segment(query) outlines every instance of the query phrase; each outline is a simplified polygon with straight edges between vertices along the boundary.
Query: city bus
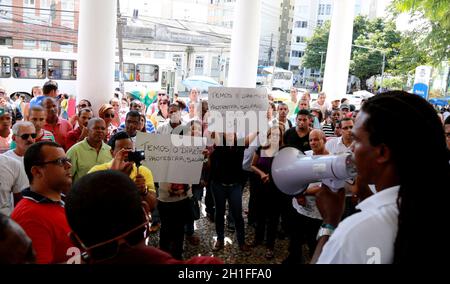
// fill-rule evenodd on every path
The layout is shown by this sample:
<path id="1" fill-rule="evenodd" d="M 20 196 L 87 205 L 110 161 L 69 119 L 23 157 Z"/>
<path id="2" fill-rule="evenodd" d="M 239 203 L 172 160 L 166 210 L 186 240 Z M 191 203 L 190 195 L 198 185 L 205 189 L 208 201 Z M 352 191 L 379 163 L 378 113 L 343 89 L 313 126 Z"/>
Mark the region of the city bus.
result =
<path id="1" fill-rule="evenodd" d="M 57 81 L 61 93 L 65 93 L 69 95 L 76 95 L 77 65 L 77 54 L 73 53 L 40 51 L 39 50 L 0 49 L 0 86 L 4 86 L 9 94 L 18 93 L 16 92 L 30 94 L 33 86 L 41 86 L 50 79 Z M 126 92 L 141 91 L 139 92 L 147 93 L 151 91 L 156 92 L 160 90 L 169 88 L 168 92 L 176 92 L 175 80 L 176 68 L 176 64 L 172 60 L 158 59 L 154 59 L 142 57 L 124 57 L 124 88 Z M 119 87 L 119 67 L 118 58 L 116 58 L 115 73 L 110 75 L 115 77 L 115 88 Z M 101 72 L 93 62 L 92 68 L 96 68 L 96 72 Z"/>

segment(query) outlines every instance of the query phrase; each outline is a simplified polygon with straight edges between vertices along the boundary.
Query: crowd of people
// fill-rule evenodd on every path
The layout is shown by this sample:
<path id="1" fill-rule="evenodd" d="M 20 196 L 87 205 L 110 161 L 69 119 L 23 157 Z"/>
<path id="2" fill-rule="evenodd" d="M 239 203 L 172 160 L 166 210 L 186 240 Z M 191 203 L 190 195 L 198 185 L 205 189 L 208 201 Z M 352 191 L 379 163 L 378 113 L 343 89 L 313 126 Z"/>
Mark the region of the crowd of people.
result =
<path id="1" fill-rule="evenodd" d="M 441 115 L 421 97 L 402 92 L 390 92 L 378 95 L 364 102 L 358 111 L 344 99 L 327 102 L 325 93 L 320 93 L 315 102 L 307 92 L 300 97 L 295 87 L 291 91 L 291 99 L 285 102 L 274 102 L 269 93 L 268 133 L 218 133 L 208 131 L 208 101 L 200 99 L 197 89 L 191 89 L 187 102 L 171 98 L 162 89 L 154 103 L 148 106 L 138 100 L 116 92 L 108 102 L 95 109 L 87 99 L 78 99 L 76 115 L 63 119 L 61 109 L 62 98 L 55 81 L 49 81 L 41 88 L 33 88 L 34 97 L 22 109 L 9 99 L 4 88 L 0 88 L 0 256 L 0 263 L 67 263 L 71 249 L 77 248 L 81 263 L 183 263 L 219 264 L 224 262 L 216 257 L 195 257 L 184 261 L 183 255 L 185 238 L 193 245 L 202 245 L 194 225 L 196 217 L 192 213 L 192 200 L 198 203 L 204 199 L 208 219 L 215 224 L 217 239 L 211 248 L 212 253 L 225 248 L 225 228 L 235 231 L 237 245 L 242 254 L 251 255 L 254 247 L 265 245 L 265 257 L 270 260 L 280 253 L 274 249 L 278 234 L 286 234 L 289 239 L 289 253 L 283 262 L 287 264 L 318 263 L 396 263 L 413 261 L 418 257 L 434 257 L 436 248 L 426 247 L 418 252 L 415 248 L 422 242 L 432 246 L 431 233 L 434 223 L 443 220 L 441 209 L 442 197 L 430 203 L 421 200 L 427 189 L 444 190 L 449 174 L 450 117 Z M 155 183 L 150 169 L 127 158 L 134 149 L 138 132 L 208 137 L 201 176 L 199 184 Z M 319 181 L 309 184 L 307 190 L 293 197 L 279 191 L 272 177 L 272 161 L 282 147 L 295 147 L 307 155 L 337 155 L 353 151 L 358 175 L 355 180 L 348 180 L 336 194 Z M 149 233 L 159 233 L 159 248 L 147 246 L 145 241 Z M 249 204 L 243 204 L 243 188 L 248 185 L 250 192 Z M 367 251 L 372 248 L 378 249 L 381 255 L 374 260 Z M 245 240 L 245 231 L 255 229 L 254 240 Z M 244 208 L 248 208 L 248 225 L 243 218 Z M 407 140 L 419 128 L 422 134 Z M 302 253 L 304 244 L 308 248 L 309 256 Z M 426 149 L 425 154 L 418 154 L 418 149 Z M 258 136 L 266 135 L 262 143 Z M 425 216 L 433 220 L 422 221 Z"/>

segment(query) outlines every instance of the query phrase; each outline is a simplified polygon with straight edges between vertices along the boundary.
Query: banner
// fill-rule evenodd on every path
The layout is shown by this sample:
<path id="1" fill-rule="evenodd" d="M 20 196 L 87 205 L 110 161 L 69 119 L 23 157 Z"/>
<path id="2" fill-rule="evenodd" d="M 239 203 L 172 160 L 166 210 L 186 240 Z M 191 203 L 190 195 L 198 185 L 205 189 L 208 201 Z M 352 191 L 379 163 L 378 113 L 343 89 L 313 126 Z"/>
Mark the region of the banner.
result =
<path id="1" fill-rule="evenodd" d="M 413 93 L 420 96 L 425 99 L 428 99 L 429 89 L 429 83 L 431 76 L 432 67 L 428 66 L 419 66 L 416 68 L 415 77 L 413 91 Z"/>
<path id="2" fill-rule="evenodd" d="M 142 163 L 152 171 L 154 182 L 163 182 L 185 184 L 199 184 L 204 158 L 202 151 L 205 149 L 206 139 L 199 137 L 172 135 L 151 134 L 138 132 L 136 143 L 136 149 L 145 151 L 145 161 Z"/>

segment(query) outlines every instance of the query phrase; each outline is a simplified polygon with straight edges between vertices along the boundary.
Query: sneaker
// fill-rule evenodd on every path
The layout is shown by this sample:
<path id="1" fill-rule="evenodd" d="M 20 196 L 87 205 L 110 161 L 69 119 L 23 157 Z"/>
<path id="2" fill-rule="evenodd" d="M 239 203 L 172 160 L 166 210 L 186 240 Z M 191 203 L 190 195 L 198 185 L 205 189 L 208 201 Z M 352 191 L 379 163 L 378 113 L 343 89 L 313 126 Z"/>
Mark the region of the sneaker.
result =
<path id="1" fill-rule="evenodd" d="M 224 243 L 223 241 L 219 241 L 218 239 L 214 245 L 213 249 L 211 249 L 215 252 L 222 250 L 224 247 Z"/>
<path id="2" fill-rule="evenodd" d="M 200 244 L 200 239 L 197 235 L 193 234 L 195 235 L 187 236 L 186 237 L 187 241 L 192 245 L 196 246 Z"/>
<path id="3" fill-rule="evenodd" d="M 155 233 L 160 229 L 161 225 L 162 224 L 158 223 L 156 224 L 152 224 L 150 228 L 149 227 L 149 232 L 151 233 Z"/>

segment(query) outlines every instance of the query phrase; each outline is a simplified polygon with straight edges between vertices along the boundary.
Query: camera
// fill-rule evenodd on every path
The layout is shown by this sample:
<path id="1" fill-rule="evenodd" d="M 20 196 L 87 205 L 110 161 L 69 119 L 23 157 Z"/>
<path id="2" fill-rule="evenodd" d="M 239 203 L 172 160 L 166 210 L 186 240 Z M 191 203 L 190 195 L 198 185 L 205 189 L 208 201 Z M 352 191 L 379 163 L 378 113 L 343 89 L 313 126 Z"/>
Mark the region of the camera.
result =
<path id="1" fill-rule="evenodd" d="M 140 166 L 142 161 L 145 160 L 145 152 L 143 151 L 133 151 L 135 152 L 130 152 L 129 151 L 127 160 L 135 163 L 138 168 Z"/>

